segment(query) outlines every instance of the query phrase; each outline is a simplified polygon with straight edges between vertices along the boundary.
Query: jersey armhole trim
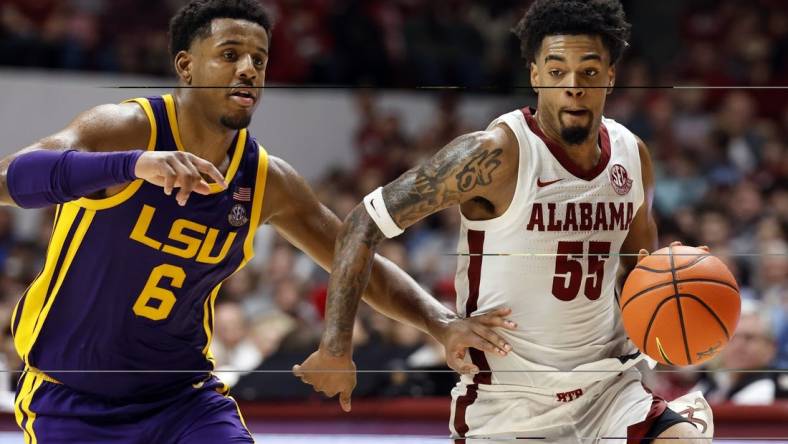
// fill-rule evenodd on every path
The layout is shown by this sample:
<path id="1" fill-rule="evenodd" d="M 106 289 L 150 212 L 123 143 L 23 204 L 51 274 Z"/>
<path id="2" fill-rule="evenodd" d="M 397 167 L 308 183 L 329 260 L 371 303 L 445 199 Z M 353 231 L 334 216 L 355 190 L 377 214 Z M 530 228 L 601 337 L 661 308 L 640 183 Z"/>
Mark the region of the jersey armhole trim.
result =
<path id="1" fill-rule="evenodd" d="M 120 192 L 112 196 L 101 199 L 92 199 L 84 197 L 67 203 L 64 205 L 75 205 L 79 207 L 91 210 L 102 210 L 111 208 L 121 204 L 131 198 L 137 192 L 144 182 L 141 178 L 131 182 Z M 150 136 L 147 148 L 147 152 L 155 149 L 157 138 L 157 127 L 153 111 L 148 99 L 142 98 L 134 98 L 121 103 L 137 103 L 144 111 L 150 123 Z"/>
<path id="2" fill-rule="evenodd" d="M 255 189 L 253 198 L 253 202 L 249 224 L 249 230 L 246 238 L 244 242 L 244 258 L 238 269 L 243 268 L 254 255 L 254 238 L 259 226 L 265 194 L 269 160 L 267 151 L 262 145 L 257 144 L 259 150 L 257 171 L 255 183 Z"/>
<path id="3" fill-rule="evenodd" d="M 492 122 L 488 127 L 488 130 L 500 125 L 506 125 L 514 135 L 516 139 L 518 152 L 518 165 L 515 182 L 515 190 L 508 208 L 500 215 L 491 219 L 479 220 L 472 220 L 467 218 L 462 212 L 461 208 L 458 210 L 461 218 L 462 224 L 469 229 L 479 231 L 494 231 L 506 227 L 509 220 L 515 216 L 517 210 L 514 208 L 518 206 L 524 192 L 521 180 L 522 170 L 526 167 L 525 162 L 525 147 L 523 147 L 521 142 L 527 142 L 527 138 L 522 140 L 516 129 L 508 117 L 511 116 L 517 118 L 513 112 L 500 117 Z M 521 115 L 520 111 L 516 111 Z"/>

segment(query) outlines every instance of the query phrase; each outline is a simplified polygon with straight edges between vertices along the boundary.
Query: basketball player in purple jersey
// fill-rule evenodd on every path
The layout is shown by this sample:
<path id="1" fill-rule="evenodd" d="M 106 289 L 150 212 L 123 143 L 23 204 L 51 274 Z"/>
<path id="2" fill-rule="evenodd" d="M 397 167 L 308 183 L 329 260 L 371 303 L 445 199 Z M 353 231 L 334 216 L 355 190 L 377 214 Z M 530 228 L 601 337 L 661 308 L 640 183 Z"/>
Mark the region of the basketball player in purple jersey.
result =
<path id="1" fill-rule="evenodd" d="M 616 279 L 633 268 L 637 258 L 618 254 L 643 255 L 657 247 L 657 232 L 651 211 L 654 183 L 649 153 L 642 141 L 620 124 L 602 116 L 606 97 L 615 83 L 616 63 L 624 50 L 630 27 L 618 0 L 536 0 L 516 29 L 538 98 L 537 110 L 525 108 L 500 116 L 485 130 L 458 137 L 425 163 L 367 196 L 349 215 L 341 231 L 329 286 L 326 327 L 320 349 L 295 370 L 304 381 L 329 394 L 352 387 L 352 373 L 300 373 L 317 368 L 352 369 L 351 348 L 352 324 L 376 246 L 383 238 L 396 236 L 416 222 L 440 210 L 459 205 L 462 221 L 456 282 L 458 311 L 468 317 L 507 306 L 520 328 L 500 332 L 513 347 L 506 357 L 472 349 L 468 358 L 480 372 L 464 376 L 453 392 L 451 431 L 455 438 L 496 439 L 538 437 L 553 442 L 611 441 L 649 442 L 656 437 L 668 438 L 664 442 L 702 443 L 714 433 L 709 407 L 699 392 L 667 404 L 643 387 L 637 365 L 645 358 L 625 336 L 615 295 Z"/>
<path id="2" fill-rule="evenodd" d="M 255 230 L 266 222 L 328 270 L 340 221 L 318 201 L 304 180 L 286 162 L 267 154 L 246 129 L 260 100 L 268 57 L 271 23 L 261 5 L 255 0 L 194 0 L 179 11 L 170 24 L 171 48 L 180 86 L 173 95 L 135 99 L 118 105 L 101 105 L 78 116 L 67 128 L 0 161 L 0 202 L 25 208 L 58 205 L 44 269 L 16 304 L 11 323 L 16 348 L 26 365 L 17 390 L 15 413 L 27 443 L 247 443 L 254 442 L 224 384 L 212 375 L 213 363 L 210 353 L 214 301 L 222 282 L 251 259 Z M 414 281 L 390 262 L 378 257 L 374 260 L 370 289 L 364 295 L 373 308 L 434 335 L 446 348 L 450 365 L 462 369 L 466 346 L 506 354 L 507 345 L 491 327 L 510 327 L 505 309 L 471 320 L 460 319 L 424 292 Z"/>

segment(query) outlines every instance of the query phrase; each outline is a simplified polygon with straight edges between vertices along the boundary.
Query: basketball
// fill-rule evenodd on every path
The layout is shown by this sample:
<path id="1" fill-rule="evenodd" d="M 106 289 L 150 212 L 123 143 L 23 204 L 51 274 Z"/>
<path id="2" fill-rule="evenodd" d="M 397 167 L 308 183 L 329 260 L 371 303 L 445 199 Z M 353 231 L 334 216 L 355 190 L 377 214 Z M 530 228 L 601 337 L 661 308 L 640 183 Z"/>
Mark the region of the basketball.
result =
<path id="1" fill-rule="evenodd" d="M 712 358 L 725 346 L 734 333 L 740 315 L 740 299 L 738 286 L 731 272 L 721 260 L 701 249 L 687 246 L 671 246 L 659 250 L 641 260 L 626 280 L 619 302 L 625 329 L 631 339 L 643 353 L 664 364 L 678 366 L 699 364 Z"/>

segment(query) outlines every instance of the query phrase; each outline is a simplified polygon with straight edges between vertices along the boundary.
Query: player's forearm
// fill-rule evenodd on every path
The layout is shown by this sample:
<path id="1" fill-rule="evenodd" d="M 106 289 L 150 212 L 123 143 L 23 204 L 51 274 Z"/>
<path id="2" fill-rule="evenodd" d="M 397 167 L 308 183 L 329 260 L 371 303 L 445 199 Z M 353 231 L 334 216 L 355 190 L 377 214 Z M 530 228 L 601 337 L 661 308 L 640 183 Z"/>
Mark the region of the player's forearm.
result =
<path id="1" fill-rule="evenodd" d="M 351 351 L 353 326 L 359 302 L 368 282 L 376 248 L 383 236 L 367 214 L 363 206 L 357 206 L 348 217 L 342 228 L 336 241 L 335 254 L 328 289 L 328 297 L 326 309 L 326 327 L 320 347 L 335 356 L 349 355 Z"/>
<path id="2" fill-rule="evenodd" d="M 458 316 L 443 305 L 420 287 L 417 282 L 401 269 L 383 257 L 377 256 L 373 266 L 369 284 L 363 296 L 364 300 L 379 312 L 393 319 L 410 325 L 440 340 L 446 326 Z"/>
<path id="3" fill-rule="evenodd" d="M 41 149 L 20 153 L 10 160 L 5 159 L 0 178 L 1 197 L 3 203 L 16 205 L 23 208 L 39 208 L 69 201 L 84 197 L 113 185 L 125 183 L 135 179 L 134 168 L 143 151 L 130 151 L 107 153 L 86 153 L 73 150 L 63 151 L 45 150 Z"/>

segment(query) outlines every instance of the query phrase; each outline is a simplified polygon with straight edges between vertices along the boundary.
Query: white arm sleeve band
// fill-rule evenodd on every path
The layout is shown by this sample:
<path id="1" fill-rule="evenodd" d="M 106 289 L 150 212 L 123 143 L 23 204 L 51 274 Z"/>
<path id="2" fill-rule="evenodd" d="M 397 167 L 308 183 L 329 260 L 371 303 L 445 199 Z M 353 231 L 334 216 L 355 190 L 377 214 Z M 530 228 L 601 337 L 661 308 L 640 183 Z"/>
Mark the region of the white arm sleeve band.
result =
<path id="1" fill-rule="evenodd" d="M 364 198 L 364 204 L 367 211 L 370 216 L 384 235 L 388 238 L 393 238 L 405 232 L 395 224 L 385 205 L 382 194 L 382 187 L 379 187 Z"/>

